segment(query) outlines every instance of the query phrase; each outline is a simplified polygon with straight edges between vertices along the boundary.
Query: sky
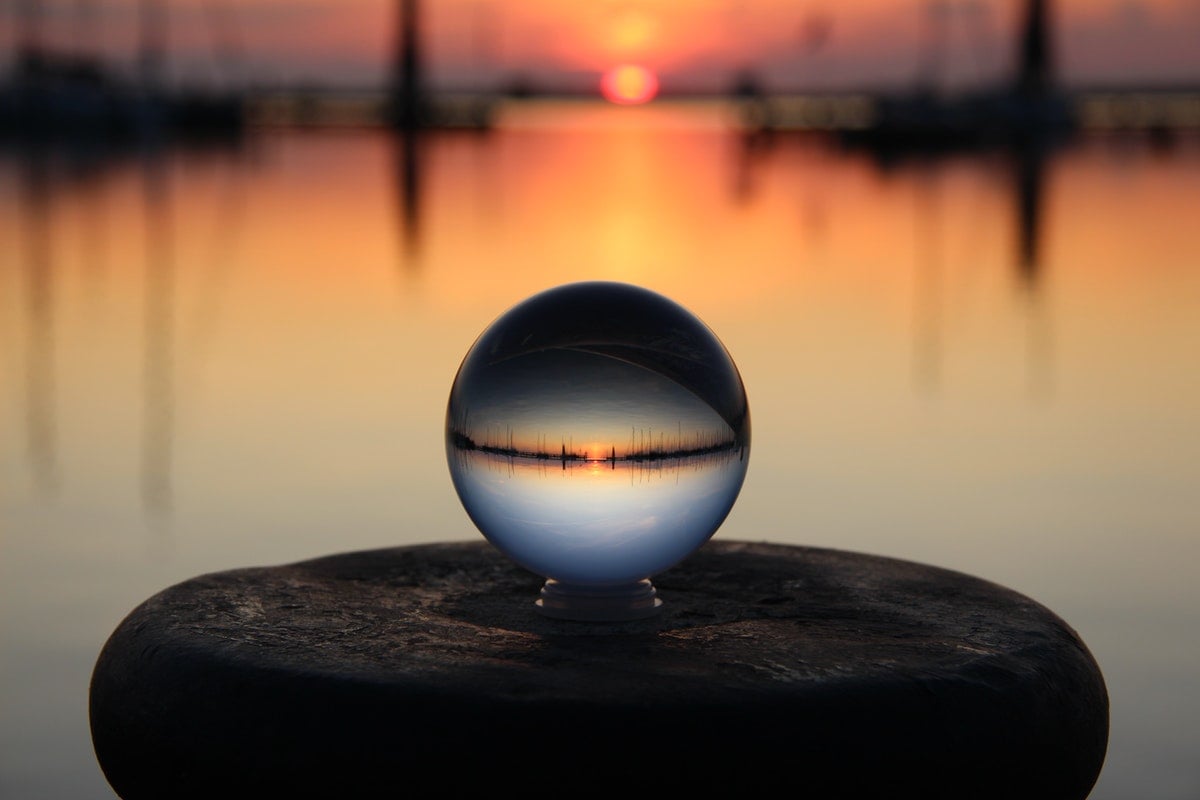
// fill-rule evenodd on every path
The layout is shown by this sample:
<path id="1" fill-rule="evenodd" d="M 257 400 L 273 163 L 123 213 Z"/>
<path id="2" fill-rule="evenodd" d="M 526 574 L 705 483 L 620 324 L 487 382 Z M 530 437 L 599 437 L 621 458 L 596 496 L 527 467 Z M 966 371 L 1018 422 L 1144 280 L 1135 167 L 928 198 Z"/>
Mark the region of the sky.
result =
<path id="1" fill-rule="evenodd" d="M 740 69 L 753 69 L 766 85 L 781 88 L 862 88 L 910 83 L 938 61 L 937 80 L 952 86 L 997 79 L 1009 70 L 1020 3 L 1016 0 L 767 0 L 597 0 L 585 3 L 550 0 L 440 0 L 422 5 L 422 25 L 428 44 L 425 55 L 432 82 L 443 87 L 497 87 L 520 79 L 551 87 L 592 86 L 603 72 L 623 63 L 641 64 L 658 73 L 665 89 L 727 89 Z M 386 80 L 395 27 L 397 0 L 179 0 L 164 4 L 173 75 L 199 82 L 375 88 Z M 1200 81 L 1200 0 L 1061 0 L 1053 5 L 1058 72 L 1067 84 Z M 10 52 L 19 34 L 19 8 L 34 7 L 36 36 L 57 47 L 129 61 L 137 40 L 138 4 L 133 0 L 59 0 L 30 4 L 10 2 L 0 6 L 0 52 Z"/>

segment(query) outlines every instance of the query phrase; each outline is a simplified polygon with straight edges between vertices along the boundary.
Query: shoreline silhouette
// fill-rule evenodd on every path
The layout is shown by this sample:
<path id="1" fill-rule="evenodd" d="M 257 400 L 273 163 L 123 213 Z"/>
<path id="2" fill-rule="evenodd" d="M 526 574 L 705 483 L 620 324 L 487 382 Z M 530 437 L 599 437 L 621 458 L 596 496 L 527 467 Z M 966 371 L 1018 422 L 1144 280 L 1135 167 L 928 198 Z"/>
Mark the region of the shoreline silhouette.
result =
<path id="1" fill-rule="evenodd" d="M 718 440 L 696 431 L 693 437 L 694 445 L 682 445 L 682 435 L 676 438 L 674 445 L 660 432 L 657 447 L 651 437 L 648 445 L 644 436 L 638 443 L 634 429 L 630 448 L 618 454 L 616 444 L 610 444 L 607 453 L 599 456 L 579 451 L 563 442 L 557 452 L 547 448 L 523 449 L 512 444 L 511 429 L 508 433 L 505 444 L 481 443 L 460 428 L 452 427 L 446 432 L 447 440 L 456 450 L 483 453 L 513 459 L 591 463 L 642 463 L 684 459 L 737 452 L 740 461 L 745 458 L 748 443 L 733 435 Z"/>

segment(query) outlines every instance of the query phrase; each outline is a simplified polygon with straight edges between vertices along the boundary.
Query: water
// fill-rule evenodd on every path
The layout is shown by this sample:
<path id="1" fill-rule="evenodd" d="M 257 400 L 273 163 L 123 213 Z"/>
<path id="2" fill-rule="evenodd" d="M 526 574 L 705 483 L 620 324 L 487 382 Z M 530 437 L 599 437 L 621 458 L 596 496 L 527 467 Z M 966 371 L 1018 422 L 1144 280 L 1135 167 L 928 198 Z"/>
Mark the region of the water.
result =
<path id="1" fill-rule="evenodd" d="M 290 561 L 344 550 L 480 537 L 457 499 L 443 455 L 446 401 L 458 364 L 480 330 L 522 298 L 570 280 L 609 279 L 644 285 L 696 312 L 734 353 L 754 412 L 754 458 L 738 501 L 716 536 L 864 550 L 958 569 L 1010 586 L 1048 605 L 1081 633 L 1104 671 L 1112 699 L 1112 737 L 1095 798 L 1195 798 L 1200 792 L 1195 722 L 1200 716 L 1200 586 L 1192 574 L 1200 552 L 1200 377 L 1200 247 L 1193 220 L 1200 203 L 1200 144 L 1184 138 L 1167 150 L 1113 139 L 1082 142 L 1030 168 L 999 155 L 892 164 L 807 139 L 744 148 L 715 109 L 548 107 L 530 108 L 490 135 L 440 135 L 421 142 L 418 174 L 392 139 L 376 132 L 268 133 L 239 153 L 177 153 L 153 162 L 0 161 L 0 567 L 0 797 L 111 797 L 91 753 L 86 707 L 89 672 L 107 635 L 134 605 L 165 586 L 205 571 Z"/>

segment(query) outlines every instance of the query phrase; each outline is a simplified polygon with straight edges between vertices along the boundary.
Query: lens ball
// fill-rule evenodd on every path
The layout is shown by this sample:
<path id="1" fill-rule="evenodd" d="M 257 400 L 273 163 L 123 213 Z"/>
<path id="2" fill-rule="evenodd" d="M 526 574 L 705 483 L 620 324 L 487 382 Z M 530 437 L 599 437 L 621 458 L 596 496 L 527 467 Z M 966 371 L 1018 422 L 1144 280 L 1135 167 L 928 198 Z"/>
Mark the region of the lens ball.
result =
<path id="1" fill-rule="evenodd" d="M 587 282 L 550 289 L 519 304 L 494 321 L 470 348 L 453 382 L 446 417 L 446 449 L 452 480 L 466 511 L 487 540 L 521 566 L 549 579 L 538 603 L 544 615 L 576 619 L 628 619 L 651 615 L 660 604 L 648 579 L 684 559 L 712 536 L 732 508 L 745 478 L 750 446 L 749 410 L 742 380 L 726 349 L 708 327 L 683 307 L 652 291 L 623 283 Z"/>

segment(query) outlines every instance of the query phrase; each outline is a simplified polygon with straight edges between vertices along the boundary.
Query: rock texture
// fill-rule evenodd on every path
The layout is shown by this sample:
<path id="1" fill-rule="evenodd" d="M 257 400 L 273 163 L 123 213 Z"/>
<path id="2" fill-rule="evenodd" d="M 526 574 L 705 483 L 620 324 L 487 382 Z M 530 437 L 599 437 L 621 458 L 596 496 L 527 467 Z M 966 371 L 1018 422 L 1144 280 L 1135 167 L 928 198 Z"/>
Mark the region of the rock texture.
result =
<path id="1" fill-rule="evenodd" d="M 531 607 L 542 580 L 513 565 L 483 542 L 429 545 L 337 555 L 292 565 L 221 572 L 189 580 L 148 599 L 121 623 L 100 654 L 91 685 L 91 727 L 100 764 L 120 797 L 454 797 L 513 792 L 589 796 L 619 792 L 783 793 L 807 797 L 1085 798 L 1101 769 L 1108 737 L 1108 701 L 1100 670 L 1078 636 L 1046 607 L 995 584 L 930 566 L 840 551 L 717 540 L 654 581 L 666 604 L 660 617 L 638 622 L 598 624 L 546 620 Z"/>

